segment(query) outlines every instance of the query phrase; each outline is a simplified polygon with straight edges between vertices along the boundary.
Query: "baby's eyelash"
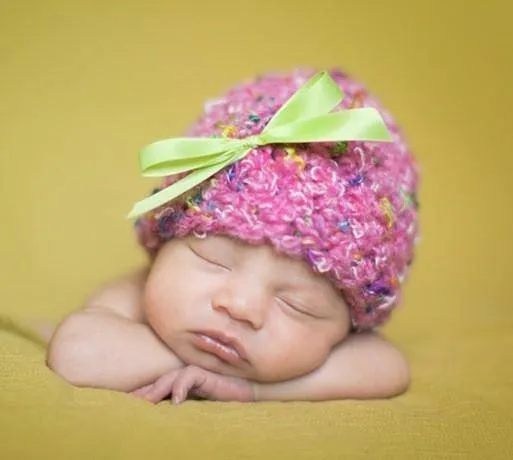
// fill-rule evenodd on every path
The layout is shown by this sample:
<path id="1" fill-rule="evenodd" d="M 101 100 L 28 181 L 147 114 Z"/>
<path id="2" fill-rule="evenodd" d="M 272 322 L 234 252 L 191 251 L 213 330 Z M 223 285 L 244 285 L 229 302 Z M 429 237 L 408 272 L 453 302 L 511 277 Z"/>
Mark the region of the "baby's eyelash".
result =
<path id="1" fill-rule="evenodd" d="M 298 307 L 294 304 L 285 300 L 282 298 L 277 298 L 280 300 L 287 305 L 287 306 L 295 311 L 307 316 L 314 318 L 318 318 L 318 317 L 307 311 L 303 309 Z"/>
<path id="2" fill-rule="evenodd" d="M 189 245 L 190 250 L 199 258 L 208 263 L 226 269 L 228 269 L 229 268 L 219 263 L 209 259 L 203 256 L 196 251 L 191 247 Z"/>

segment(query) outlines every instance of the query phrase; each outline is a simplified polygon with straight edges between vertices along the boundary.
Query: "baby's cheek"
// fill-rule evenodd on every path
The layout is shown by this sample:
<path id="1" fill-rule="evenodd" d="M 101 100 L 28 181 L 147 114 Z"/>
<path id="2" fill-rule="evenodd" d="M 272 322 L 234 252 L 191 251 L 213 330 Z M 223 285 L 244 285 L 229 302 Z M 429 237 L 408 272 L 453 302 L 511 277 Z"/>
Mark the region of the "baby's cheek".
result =
<path id="1" fill-rule="evenodd" d="M 166 303 L 161 301 L 158 296 L 152 296 L 150 292 L 144 299 L 143 311 L 144 311 L 146 321 L 160 338 L 166 343 L 166 338 L 170 336 L 172 324 L 172 316 L 168 311 Z"/>
<path id="2" fill-rule="evenodd" d="M 329 355 L 330 348 L 321 343 L 309 343 L 306 341 L 297 345 L 289 347 L 284 347 L 278 352 L 272 353 L 264 358 L 259 364 L 259 372 L 262 381 L 272 381 L 289 380 L 311 372 L 321 366 L 326 360 Z"/>

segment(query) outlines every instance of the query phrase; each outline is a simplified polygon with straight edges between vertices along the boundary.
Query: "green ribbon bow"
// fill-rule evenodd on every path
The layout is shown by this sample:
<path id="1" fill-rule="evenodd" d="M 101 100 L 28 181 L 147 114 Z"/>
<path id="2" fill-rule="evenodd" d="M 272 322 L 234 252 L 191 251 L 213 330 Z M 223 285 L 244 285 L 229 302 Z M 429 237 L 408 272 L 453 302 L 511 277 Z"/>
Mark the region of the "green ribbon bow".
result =
<path id="1" fill-rule="evenodd" d="M 128 217 L 133 218 L 159 207 L 181 195 L 227 166 L 243 158 L 255 147 L 270 144 L 308 143 L 315 142 L 335 142 L 355 140 L 362 141 L 390 141 L 391 137 L 382 118 L 375 108 L 360 108 L 331 112 L 343 99 L 344 95 L 338 85 L 326 71 L 318 73 L 302 86 L 280 109 L 272 118 L 260 134 L 240 139 L 236 138 L 175 138 L 154 142 L 140 151 L 139 158 L 142 175 L 156 177 L 173 175 L 188 171 L 194 171 L 166 188 L 136 203 L 133 207 Z"/>

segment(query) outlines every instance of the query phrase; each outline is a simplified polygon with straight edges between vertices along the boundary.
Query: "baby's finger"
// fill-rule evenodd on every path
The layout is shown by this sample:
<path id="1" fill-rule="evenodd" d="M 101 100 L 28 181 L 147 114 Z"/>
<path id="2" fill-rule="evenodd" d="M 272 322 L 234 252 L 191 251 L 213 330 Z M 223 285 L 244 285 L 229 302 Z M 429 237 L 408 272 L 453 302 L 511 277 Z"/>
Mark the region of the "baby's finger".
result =
<path id="1" fill-rule="evenodd" d="M 147 385 L 146 385 L 131 392 L 129 394 L 135 397 L 144 398 L 145 394 L 149 391 L 154 384 L 152 383 Z"/>
<path id="2" fill-rule="evenodd" d="M 193 366 L 189 366 L 179 374 L 173 384 L 172 391 L 172 402 L 177 405 L 185 401 L 190 390 L 195 387 L 200 386 L 204 381 L 206 377 L 204 373 L 200 369 Z"/>
<path id="3" fill-rule="evenodd" d="M 176 370 L 168 373 L 158 379 L 146 393 L 143 398 L 155 404 L 161 401 L 168 396 L 172 392 L 173 384 L 180 370 Z"/>
<path id="4" fill-rule="evenodd" d="M 189 396 L 195 397 L 201 399 L 210 399 L 211 396 L 209 392 L 208 392 L 202 387 L 195 386 L 190 390 L 189 391 Z"/>

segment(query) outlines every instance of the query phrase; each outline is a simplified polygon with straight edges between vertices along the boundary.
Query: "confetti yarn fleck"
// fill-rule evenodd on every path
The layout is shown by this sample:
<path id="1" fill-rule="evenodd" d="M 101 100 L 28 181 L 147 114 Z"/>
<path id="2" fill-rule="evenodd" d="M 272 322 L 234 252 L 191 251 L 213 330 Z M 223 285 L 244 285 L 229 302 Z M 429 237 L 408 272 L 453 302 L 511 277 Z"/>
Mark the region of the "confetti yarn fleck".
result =
<path id="1" fill-rule="evenodd" d="M 394 219 L 393 208 L 390 201 L 387 197 L 385 197 L 380 200 L 380 207 L 386 220 L 386 224 L 388 229 L 390 229 L 394 223 Z"/>

